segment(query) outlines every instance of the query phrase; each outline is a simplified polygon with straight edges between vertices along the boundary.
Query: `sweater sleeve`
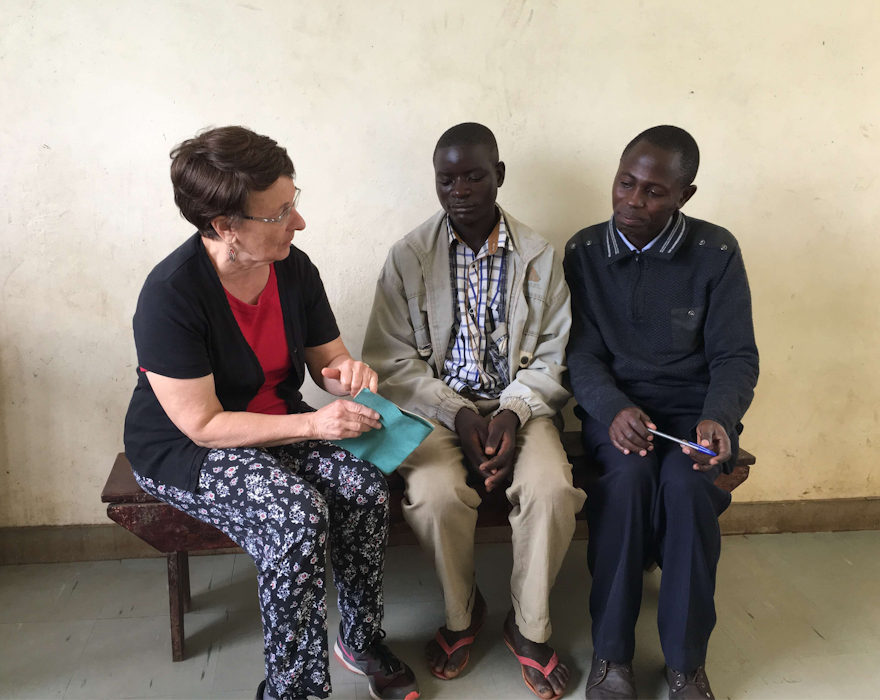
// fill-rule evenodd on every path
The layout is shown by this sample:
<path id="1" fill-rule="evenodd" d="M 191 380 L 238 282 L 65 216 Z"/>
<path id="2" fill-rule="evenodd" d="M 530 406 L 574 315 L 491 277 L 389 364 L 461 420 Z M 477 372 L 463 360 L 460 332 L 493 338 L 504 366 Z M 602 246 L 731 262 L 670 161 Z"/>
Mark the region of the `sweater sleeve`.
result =
<path id="1" fill-rule="evenodd" d="M 567 281 L 571 291 L 572 325 L 567 351 L 569 373 L 574 395 L 578 405 L 594 418 L 609 426 L 619 412 L 625 408 L 637 405 L 626 394 L 619 389 L 609 367 L 611 359 L 609 351 L 603 340 L 587 298 L 583 278 L 584 270 L 579 258 L 579 250 L 567 246 L 564 267 Z"/>
<path id="2" fill-rule="evenodd" d="M 167 377 L 184 379 L 204 377 L 212 373 L 206 338 L 207 328 L 203 320 L 193 309 L 185 297 L 167 281 L 148 279 L 139 297 L 133 321 L 133 328 L 139 368 Z"/>
<path id="3" fill-rule="evenodd" d="M 711 291 L 704 328 L 705 353 L 709 365 L 710 381 L 700 420 L 712 420 L 717 422 L 732 436 L 752 401 L 759 371 L 759 362 L 753 326 L 750 291 L 741 251 L 737 245 L 715 289 Z"/>

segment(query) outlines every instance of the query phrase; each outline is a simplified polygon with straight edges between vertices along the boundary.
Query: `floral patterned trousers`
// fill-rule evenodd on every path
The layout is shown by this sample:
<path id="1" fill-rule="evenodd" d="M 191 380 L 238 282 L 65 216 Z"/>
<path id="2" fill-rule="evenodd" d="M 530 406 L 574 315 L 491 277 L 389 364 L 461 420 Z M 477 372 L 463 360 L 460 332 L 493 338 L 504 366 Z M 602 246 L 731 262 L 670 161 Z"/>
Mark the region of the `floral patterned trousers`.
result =
<path id="1" fill-rule="evenodd" d="M 314 695 L 323 699 L 331 690 L 328 662 L 325 573 L 325 554 L 328 535 L 344 643 L 360 651 L 366 648 L 379 630 L 383 613 L 383 570 L 388 527 L 388 491 L 384 477 L 376 467 L 325 441 L 310 441 L 265 449 L 236 448 L 211 450 L 203 463 L 196 492 L 187 492 L 135 474 L 138 483 L 147 492 L 194 517 L 220 528 L 256 561 L 265 648 L 267 691 L 278 700 Z"/>

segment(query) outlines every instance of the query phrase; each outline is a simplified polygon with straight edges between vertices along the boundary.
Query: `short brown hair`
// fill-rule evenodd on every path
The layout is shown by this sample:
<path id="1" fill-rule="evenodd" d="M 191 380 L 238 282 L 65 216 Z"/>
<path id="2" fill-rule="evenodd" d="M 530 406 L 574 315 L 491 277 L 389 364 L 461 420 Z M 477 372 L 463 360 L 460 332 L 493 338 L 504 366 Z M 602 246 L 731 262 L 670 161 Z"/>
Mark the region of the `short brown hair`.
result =
<path id="1" fill-rule="evenodd" d="M 219 239 L 211 224 L 214 217 L 225 216 L 235 219 L 244 215 L 249 192 L 266 190 L 282 175 L 293 178 L 295 174 L 294 166 L 285 148 L 279 146 L 276 141 L 240 126 L 228 126 L 208 130 L 176 146 L 171 152 L 171 177 L 175 201 L 183 217 L 197 228 L 204 237 Z"/>

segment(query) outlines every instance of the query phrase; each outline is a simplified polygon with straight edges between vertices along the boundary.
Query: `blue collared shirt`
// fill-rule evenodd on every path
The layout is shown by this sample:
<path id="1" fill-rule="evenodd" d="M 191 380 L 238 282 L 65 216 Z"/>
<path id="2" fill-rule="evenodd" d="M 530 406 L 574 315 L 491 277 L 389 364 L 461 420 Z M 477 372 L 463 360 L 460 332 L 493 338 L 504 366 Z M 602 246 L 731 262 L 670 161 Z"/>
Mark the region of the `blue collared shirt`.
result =
<path id="1" fill-rule="evenodd" d="M 620 232 L 619 229 L 615 229 L 622 240 L 629 250 L 639 252 L 650 249 L 667 231 L 671 223 L 676 216 L 672 215 L 663 230 L 651 241 L 640 250 L 639 250 L 627 239 L 625 235 Z"/>

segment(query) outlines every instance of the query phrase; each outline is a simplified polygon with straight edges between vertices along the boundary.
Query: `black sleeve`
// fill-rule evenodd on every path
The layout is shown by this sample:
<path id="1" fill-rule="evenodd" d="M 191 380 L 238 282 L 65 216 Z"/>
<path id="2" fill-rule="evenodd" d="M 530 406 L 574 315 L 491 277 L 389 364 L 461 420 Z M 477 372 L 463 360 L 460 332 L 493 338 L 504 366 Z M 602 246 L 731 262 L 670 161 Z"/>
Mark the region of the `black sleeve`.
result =
<path id="1" fill-rule="evenodd" d="M 758 351 L 756 346 L 753 326 L 750 291 L 741 251 L 737 246 L 717 286 L 711 292 L 704 329 L 705 352 L 709 363 L 710 381 L 701 419 L 717 421 L 731 436 L 743 417 L 752 400 L 759 373 Z"/>
<path id="2" fill-rule="evenodd" d="M 305 266 L 302 291 L 305 309 L 306 326 L 305 343 L 306 347 L 314 347 L 328 343 L 338 338 L 340 334 L 335 317 L 326 294 L 318 269 L 310 260 L 306 259 Z"/>
<path id="3" fill-rule="evenodd" d="M 572 388 L 577 404 L 597 420 L 609 426 L 620 411 L 636 404 L 618 388 L 610 369 L 611 354 L 603 340 L 588 301 L 582 277 L 583 269 L 577 258 L 580 251 L 566 246 L 566 254 L 563 263 L 567 282 L 571 291 L 572 325 L 567 351 L 567 360 Z"/>
<path id="4" fill-rule="evenodd" d="M 207 332 L 206 325 L 179 291 L 166 281 L 152 281 L 148 279 L 140 294 L 133 322 L 134 335 L 139 367 L 163 376 L 182 379 L 205 377 L 212 373 L 206 342 Z"/>

